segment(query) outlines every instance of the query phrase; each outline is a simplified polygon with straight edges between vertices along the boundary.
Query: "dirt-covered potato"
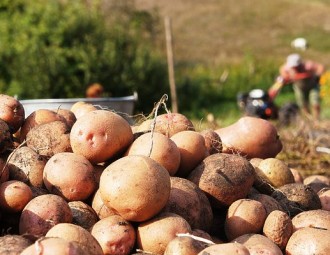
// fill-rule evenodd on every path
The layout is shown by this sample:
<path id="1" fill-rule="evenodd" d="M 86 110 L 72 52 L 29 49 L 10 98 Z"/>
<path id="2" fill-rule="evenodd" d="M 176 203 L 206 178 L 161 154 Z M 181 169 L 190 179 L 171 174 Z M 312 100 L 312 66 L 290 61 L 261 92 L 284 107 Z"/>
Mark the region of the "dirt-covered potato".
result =
<path id="1" fill-rule="evenodd" d="M 21 254 L 22 251 L 33 243 L 33 241 L 26 237 L 21 235 L 13 235 L 9 234 L 0 237 L 0 254 L 3 255 L 17 255 Z"/>
<path id="2" fill-rule="evenodd" d="M 205 158 L 190 174 L 187 178 L 189 180 L 196 184 L 199 188 L 205 192 L 209 199 L 212 207 L 222 208 L 225 207 L 229 207 L 232 203 L 238 199 L 246 197 L 250 190 L 254 182 L 255 176 L 255 171 L 253 167 L 246 158 L 234 154 L 216 153 Z"/>
<path id="3" fill-rule="evenodd" d="M 200 132 L 204 138 L 205 140 L 205 145 L 207 149 L 209 155 L 211 155 L 215 153 L 221 153 L 222 151 L 222 142 L 220 137 L 218 133 L 217 133 L 212 129 L 205 129 Z"/>
<path id="4" fill-rule="evenodd" d="M 293 230 L 294 231 L 295 231 L 301 228 L 307 227 L 311 227 L 330 230 L 330 211 L 327 211 L 320 209 L 316 210 L 311 210 L 302 212 L 298 214 L 294 217 L 292 218 Z"/>
<path id="5" fill-rule="evenodd" d="M 213 215 L 212 208 L 208 199 L 202 190 L 194 183 L 184 178 L 176 177 L 171 177 L 171 189 L 170 196 L 166 205 L 162 211 L 175 213 L 181 216 L 188 221 L 192 229 L 199 229 L 209 231 L 213 220 Z"/>
<path id="6" fill-rule="evenodd" d="M 95 238 L 101 246 L 104 254 L 112 254 L 129 255 L 131 251 L 132 251 L 136 241 L 136 231 L 132 224 L 128 221 L 127 221 L 122 217 L 118 215 L 114 215 L 106 217 L 100 220 L 92 227 L 90 232 Z"/>
<path id="7" fill-rule="evenodd" d="M 26 234 L 32 235 L 37 237 L 44 236 L 51 228 L 59 223 L 64 223 L 62 222 L 71 223 L 72 221 L 72 213 L 70 208 L 67 202 L 61 197 L 57 195 L 51 194 L 44 194 L 46 195 L 41 195 L 34 198 L 25 206 L 20 216 L 19 223 L 19 232 L 21 235 Z"/>
<path id="8" fill-rule="evenodd" d="M 0 119 L 0 154 L 4 153 L 14 148 L 13 141 L 8 124 L 4 121 L 5 120 Z"/>
<path id="9" fill-rule="evenodd" d="M 292 234 L 287 244 L 285 251 L 287 255 L 312 255 L 310 254 L 325 255 L 330 254 L 330 230 L 306 227 L 298 230 Z"/>
<path id="10" fill-rule="evenodd" d="M 330 188 L 324 188 L 322 189 L 317 193 L 319 197 L 321 202 L 322 208 L 324 210 L 330 211 Z"/>
<path id="11" fill-rule="evenodd" d="M 291 183 L 282 186 L 274 191 L 271 196 L 276 199 L 280 203 L 282 207 L 288 214 L 292 219 L 296 215 L 304 211 L 319 209 L 321 209 L 321 203 L 319 198 L 316 192 L 308 186 L 304 185 L 300 183 Z"/>
<path id="12" fill-rule="evenodd" d="M 70 141 L 70 131 L 68 126 L 65 122 L 61 121 L 54 121 L 49 123 L 41 124 L 33 128 L 27 133 L 26 138 L 27 146 L 31 148 L 41 155 L 47 157 L 51 157 L 57 153 L 64 152 L 72 152 Z"/>
<path id="13" fill-rule="evenodd" d="M 69 242 L 74 242 L 78 243 L 80 247 L 82 247 L 88 254 L 93 255 L 103 255 L 102 249 L 100 244 L 99 243 L 95 238 L 89 231 L 82 227 L 71 223 L 58 223 L 50 229 L 47 232 L 45 236 L 48 237 L 52 237 L 61 238 Z"/>
<path id="14" fill-rule="evenodd" d="M 38 109 L 25 118 L 25 120 L 19 132 L 19 142 L 23 142 L 26 138 L 27 133 L 33 128 L 39 125 L 52 122 L 55 121 L 61 121 L 66 122 L 65 118 L 61 115 L 51 110 L 47 109 Z"/>
<path id="15" fill-rule="evenodd" d="M 26 146 L 22 146 L 13 151 L 9 157 L 8 164 L 9 171 L 10 175 L 10 179 L 19 180 L 26 183 L 31 186 L 36 187 L 43 187 L 43 171 L 48 159 L 44 156 L 42 156 L 32 149 Z"/>
<path id="16" fill-rule="evenodd" d="M 0 183 L 2 183 L 9 180 L 9 169 L 6 158 L 4 158 L 0 157 Z"/>
<path id="17" fill-rule="evenodd" d="M 313 175 L 308 176 L 303 180 L 303 184 L 306 185 L 310 186 L 316 193 L 320 191 L 323 188 L 330 188 L 330 178 L 324 175 L 317 174 L 313 174 Z"/>
<path id="18" fill-rule="evenodd" d="M 278 245 L 281 250 L 284 250 L 287 244 L 287 243 L 293 232 L 293 226 L 291 218 L 285 212 L 277 210 L 273 210 L 267 217 L 264 224 L 263 229 L 263 234 L 270 239 L 276 244 Z"/>
<path id="19" fill-rule="evenodd" d="M 80 226 L 88 230 L 96 223 L 99 219 L 96 213 L 92 207 L 86 203 L 82 201 L 72 201 L 68 203 L 68 204 L 72 212 L 73 218 L 72 223 Z"/>

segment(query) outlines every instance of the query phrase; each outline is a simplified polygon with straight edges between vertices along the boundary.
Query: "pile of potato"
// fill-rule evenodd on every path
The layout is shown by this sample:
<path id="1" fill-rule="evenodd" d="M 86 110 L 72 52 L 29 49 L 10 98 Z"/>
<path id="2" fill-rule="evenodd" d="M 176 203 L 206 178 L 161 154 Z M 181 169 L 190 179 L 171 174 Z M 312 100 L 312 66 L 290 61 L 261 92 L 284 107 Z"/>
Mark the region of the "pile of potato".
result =
<path id="1" fill-rule="evenodd" d="M 314 175 L 303 178 L 301 174 L 276 157 L 283 147 L 276 129 L 272 123 L 259 118 L 243 117 L 232 125 L 218 129 L 197 130 L 187 117 L 179 113 L 164 113 L 134 125 L 117 113 L 82 102 L 76 103 L 70 110 L 60 109 L 39 109 L 26 117 L 21 103 L 13 97 L 1 94 L 0 102 L 0 254 L 38 254 L 127 255 L 131 254 L 176 255 L 268 254 L 273 255 L 323 255 L 330 254 L 330 179 L 326 176 Z"/>

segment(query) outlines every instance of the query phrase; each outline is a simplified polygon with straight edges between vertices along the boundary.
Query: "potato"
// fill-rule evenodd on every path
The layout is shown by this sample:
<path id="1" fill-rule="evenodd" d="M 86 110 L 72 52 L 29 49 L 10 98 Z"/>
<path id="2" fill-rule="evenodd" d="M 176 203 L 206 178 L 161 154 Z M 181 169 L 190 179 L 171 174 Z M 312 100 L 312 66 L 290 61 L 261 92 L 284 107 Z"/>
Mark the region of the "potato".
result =
<path id="1" fill-rule="evenodd" d="M 250 253 L 248 249 L 243 245 L 239 243 L 224 243 L 220 244 L 215 244 L 208 247 L 199 252 L 198 255 L 206 255 L 204 254 L 211 255 L 226 255 L 230 254 L 245 255 L 250 255 Z"/>
<path id="2" fill-rule="evenodd" d="M 79 102 L 74 103 L 70 109 L 71 112 L 73 112 L 76 118 L 77 119 L 84 115 L 84 114 L 88 113 L 92 111 L 98 110 L 100 109 L 93 105 L 93 104 L 81 101 L 77 101 Z"/>
<path id="3" fill-rule="evenodd" d="M 246 197 L 253 184 L 255 177 L 255 170 L 248 160 L 238 155 L 222 153 L 218 153 L 209 156 L 202 161 L 186 178 L 196 184 L 199 188 L 205 192 L 209 199 L 212 207 L 220 208 L 229 207 L 232 203 L 238 199 Z"/>
<path id="4" fill-rule="evenodd" d="M 293 232 L 293 226 L 291 218 L 285 212 L 277 210 L 273 210 L 267 217 L 264 223 L 263 230 L 263 234 L 271 240 L 277 245 L 278 245 L 281 250 L 284 250 L 287 244 L 287 243 Z"/>
<path id="5" fill-rule="evenodd" d="M 15 180 L 10 180 L 0 184 L 0 209 L 7 212 L 21 212 L 23 209 L 32 198 L 32 191 L 28 185 L 23 182 Z"/>
<path id="6" fill-rule="evenodd" d="M 93 255 L 103 255 L 102 248 L 101 246 L 92 234 L 87 230 L 80 226 L 70 223 L 58 223 L 50 229 L 47 232 L 45 236 L 48 237 L 54 237 L 61 238 L 69 242 L 74 242 L 79 244 L 79 246 L 83 248 L 88 254 Z"/>
<path id="7" fill-rule="evenodd" d="M 135 244 L 136 238 L 136 231 L 131 223 L 127 221 L 122 217 L 118 215 L 113 215 L 102 219 L 97 222 L 91 229 L 91 233 L 99 243 L 101 246 L 104 254 L 123 255 L 129 255 L 133 248 Z"/>
<path id="8" fill-rule="evenodd" d="M 171 189 L 170 196 L 166 205 L 162 211 L 175 213 L 183 217 L 190 225 L 192 229 L 199 229 L 209 231 L 213 220 L 213 215 L 212 208 L 208 199 L 202 190 L 194 183 L 184 178 L 176 177 L 171 177 Z"/>
<path id="9" fill-rule="evenodd" d="M 320 209 L 316 210 L 311 210 L 302 212 L 298 214 L 294 217 L 292 218 L 293 230 L 294 231 L 296 231 L 301 228 L 310 227 L 330 230 L 330 212 L 323 210 Z"/>
<path id="10" fill-rule="evenodd" d="M 219 135 L 221 139 L 223 147 L 222 152 L 227 153 L 237 153 L 249 159 L 254 158 L 261 158 L 263 159 L 275 157 L 281 151 L 283 146 L 278 134 L 276 127 L 270 122 L 266 120 L 259 118 L 254 117 L 244 116 L 234 123 L 226 127 L 220 128 L 215 130 Z"/>
<path id="11" fill-rule="evenodd" d="M 326 176 L 318 174 L 314 174 L 309 176 L 308 176 L 303 180 L 303 184 L 306 185 L 310 186 L 316 193 L 320 191 L 323 188 L 330 188 L 330 178 Z"/>
<path id="12" fill-rule="evenodd" d="M 300 213 L 304 211 L 312 210 L 321 208 L 321 203 L 317 193 L 307 186 L 299 183 L 293 183 L 287 184 L 282 186 L 274 191 L 271 196 L 277 200 L 281 204 L 282 208 L 286 211 L 291 218 Z"/>
<path id="13" fill-rule="evenodd" d="M 268 195 L 264 194 L 251 194 L 247 196 L 247 198 L 255 200 L 261 202 L 265 208 L 268 216 L 272 211 L 276 210 L 283 211 L 285 211 L 284 210 L 279 202 L 272 197 Z"/>
<path id="14" fill-rule="evenodd" d="M 139 224 L 137 228 L 137 247 L 142 250 L 157 254 L 162 254 L 164 253 L 169 242 L 175 238 L 177 234 L 181 233 L 185 234 L 187 233 L 191 233 L 191 228 L 188 222 L 182 217 L 176 214 L 172 213 L 161 213 L 151 219 L 148 220 Z"/>
<path id="15" fill-rule="evenodd" d="M 292 173 L 294 177 L 295 182 L 298 183 L 303 183 L 304 178 L 303 177 L 301 173 L 298 169 L 292 168 L 290 168 L 290 170 Z"/>
<path id="16" fill-rule="evenodd" d="M 14 148 L 13 141 L 8 124 L 4 121 L 5 120 L 0 119 L 0 154 L 2 154 L 11 150 Z"/>
<path id="17" fill-rule="evenodd" d="M 92 207 L 96 213 L 100 220 L 111 215 L 118 214 L 116 211 L 108 206 L 105 205 L 101 197 L 99 189 L 98 188 L 94 195 L 92 201 Z"/>
<path id="18" fill-rule="evenodd" d="M 72 213 L 70 208 L 65 200 L 61 197 L 57 195 L 51 194 L 44 194 L 46 195 L 41 195 L 34 198 L 26 205 L 22 211 L 19 221 L 19 232 L 21 235 L 26 234 L 37 236 L 43 236 L 47 233 L 49 229 L 56 225 L 60 223 L 72 223 Z"/>
<path id="19" fill-rule="evenodd" d="M 211 155 L 215 153 L 221 153 L 222 151 L 222 142 L 220 137 L 218 133 L 217 133 L 212 129 L 205 129 L 200 132 L 202 136 L 203 136 L 205 141 L 205 145 L 207 149 L 209 155 Z"/>
<path id="20" fill-rule="evenodd" d="M 0 158 L 0 183 L 2 183 L 9 180 L 9 169 L 6 159 L 5 159 L 1 157 Z"/>
<path id="21" fill-rule="evenodd" d="M 178 236 L 171 240 L 167 245 L 165 250 L 164 255 L 195 255 L 209 246 L 211 244 L 202 241 L 191 236 Z"/>
<path id="22" fill-rule="evenodd" d="M 154 160 L 148 157 L 140 155 L 131 155 L 120 158 L 109 165 L 103 172 L 101 176 L 99 188 L 101 197 L 105 205 L 113 209 L 126 220 L 140 222 L 147 220 L 159 213 L 165 206 L 169 198 L 171 189 L 170 176 L 167 170 Z"/>
<path id="23" fill-rule="evenodd" d="M 61 238 L 54 237 L 50 237 L 48 238 L 43 238 L 39 240 L 38 240 L 33 244 L 24 249 L 20 255 L 53 255 L 57 254 L 66 255 L 88 255 L 89 253 L 83 249 L 80 245 L 75 242 L 70 242 L 65 240 Z"/>
<path id="24" fill-rule="evenodd" d="M 82 201 L 72 201 L 68 203 L 68 204 L 71 210 L 73 217 L 72 223 L 76 225 L 78 225 L 88 230 L 96 223 L 99 219 L 96 213 L 92 207 L 86 203 Z"/>
<path id="25" fill-rule="evenodd" d="M 176 172 L 176 176 L 181 177 L 187 177 L 192 170 L 205 158 L 207 154 L 207 150 L 204 137 L 197 131 L 185 130 L 187 131 L 181 131 L 171 136 L 171 140 L 176 144 L 179 149 L 180 153 L 180 163 L 178 171 Z"/>
<path id="26" fill-rule="evenodd" d="M 44 168 L 43 177 L 44 182 L 45 186 L 49 192 L 63 197 L 68 201 L 75 201 L 84 200 L 88 198 L 97 189 L 97 185 L 96 180 L 94 174 L 94 167 L 84 156 L 77 154 L 69 152 L 62 152 L 54 155 L 48 160 Z"/>
<path id="27" fill-rule="evenodd" d="M 11 179 L 19 180 L 26 183 L 31 186 L 36 187 L 43 187 L 43 171 L 48 159 L 44 156 L 42 156 L 32 149 L 26 146 L 22 146 L 13 151 L 9 157 L 8 164 L 9 171 Z"/>
<path id="28" fill-rule="evenodd" d="M 282 251 L 280 249 L 272 240 L 265 236 L 261 234 L 245 234 L 243 235 L 238 237 L 231 241 L 234 243 L 238 243 L 242 244 L 249 250 L 250 254 L 251 255 L 267 254 L 272 255 L 283 255 Z"/>
<path id="29" fill-rule="evenodd" d="M 225 232 L 228 240 L 232 240 L 242 235 L 252 233 L 260 233 L 262 229 L 267 216 L 266 210 L 261 202 L 255 200 L 245 199 L 238 199 L 229 206 L 225 222 Z"/>
<path id="30" fill-rule="evenodd" d="M 65 118 L 61 115 L 51 110 L 47 109 L 38 109 L 25 118 L 25 120 L 19 132 L 19 141 L 22 142 L 24 141 L 28 132 L 33 128 L 39 125 L 52 122 L 55 121 L 61 121 L 66 122 Z"/>
<path id="31" fill-rule="evenodd" d="M 136 139 L 134 141 L 130 146 L 124 155 L 142 155 L 147 156 L 153 159 L 163 166 L 168 171 L 171 176 L 174 176 L 179 169 L 181 156 L 180 151 L 175 142 L 166 136 L 160 133 L 155 132 L 153 133 L 149 133 L 143 134 Z"/>
<path id="32" fill-rule="evenodd" d="M 321 207 L 322 205 L 321 209 L 325 210 L 330 211 L 330 188 L 324 188 L 322 189 L 317 193 L 319 197 L 321 202 Z"/>
<path id="33" fill-rule="evenodd" d="M 21 254 L 22 251 L 33 243 L 33 241 L 24 236 L 20 235 L 13 235 L 9 234 L 0 237 L 0 254 L 3 255 L 16 255 Z"/>
<path id="34" fill-rule="evenodd" d="M 22 126 L 25 119 L 25 111 L 23 106 L 20 101 L 13 97 L 8 95 L 2 94 L 0 94 L 0 119 L 1 119 L 7 123 L 11 134 L 14 134 Z"/>
<path id="35" fill-rule="evenodd" d="M 160 115 L 156 116 L 154 131 L 157 132 L 161 133 L 167 136 L 167 137 L 171 137 L 175 134 L 179 132 L 188 130 L 192 131 L 196 131 L 195 130 L 193 123 L 184 115 L 180 113 L 165 113 Z M 150 129 L 148 130 L 152 130 L 154 122 L 152 120 L 151 124 L 149 120 Z"/>
<path id="36" fill-rule="evenodd" d="M 280 187 L 286 184 L 293 183 L 295 182 L 294 177 L 290 169 L 286 163 L 282 160 L 275 158 L 268 158 L 263 160 L 262 160 L 255 169 L 258 176 L 264 181 L 276 188 Z"/>
<path id="37" fill-rule="evenodd" d="M 323 255 L 330 254 L 330 230 L 319 229 L 315 228 L 306 227 L 299 230 L 293 233 L 288 242 L 285 251 L 287 255 L 309 255 L 313 254 L 318 255 Z"/>
<path id="38" fill-rule="evenodd" d="M 60 109 L 53 109 L 53 111 L 62 116 L 63 116 L 66 121 L 67 124 L 70 130 L 71 130 L 72 127 L 76 120 L 77 119 L 75 115 L 71 110 L 62 108 L 58 108 Z"/>
<path id="39" fill-rule="evenodd" d="M 133 141 L 133 134 L 129 123 L 121 116 L 113 112 L 105 110 L 97 110 L 85 114 L 82 118 L 77 119 L 70 132 L 70 140 L 72 149 L 74 153 L 82 155 L 88 159 L 91 163 L 95 164 L 103 162 L 115 157 L 126 151 Z"/>
<path id="40" fill-rule="evenodd" d="M 28 132 L 26 136 L 26 140 L 27 146 L 35 150 L 38 154 L 49 158 L 58 153 L 65 152 L 72 152 L 70 141 L 70 133 L 68 125 L 62 121 L 51 121 L 53 122 L 41 124 L 33 128 Z"/>

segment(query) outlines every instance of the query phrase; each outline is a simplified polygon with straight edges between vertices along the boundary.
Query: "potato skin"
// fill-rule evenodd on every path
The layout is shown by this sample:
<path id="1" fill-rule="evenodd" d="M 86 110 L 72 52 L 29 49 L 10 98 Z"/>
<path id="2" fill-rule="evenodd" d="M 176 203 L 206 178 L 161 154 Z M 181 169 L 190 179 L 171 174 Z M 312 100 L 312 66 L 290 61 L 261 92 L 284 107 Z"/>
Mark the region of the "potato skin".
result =
<path id="1" fill-rule="evenodd" d="M 50 229 L 47 232 L 45 236 L 46 237 L 60 238 L 69 242 L 75 242 L 89 254 L 92 255 L 103 255 L 102 249 L 100 245 L 93 235 L 89 231 L 82 227 L 71 223 L 58 223 Z"/>
<path id="2" fill-rule="evenodd" d="M 300 183 L 292 183 L 281 186 L 273 192 L 271 196 L 277 200 L 281 204 L 282 208 L 286 211 L 291 218 L 303 211 L 313 210 L 317 209 L 321 209 L 321 203 L 320 199 L 317 194 L 313 189 L 308 186 L 304 185 Z"/>
<path id="3" fill-rule="evenodd" d="M 39 154 L 31 148 L 26 146 L 22 146 L 13 151 L 9 157 L 8 165 L 10 177 L 12 179 L 19 180 L 26 183 L 31 186 L 40 188 L 43 187 L 43 171 L 46 164 L 48 158 Z"/>
<path id="4" fill-rule="evenodd" d="M 170 212 L 175 213 L 181 216 L 188 221 L 192 229 L 200 229 L 205 231 L 209 231 L 211 227 L 213 220 L 213 215 L 212 208 L 209 201 L 207 197 L 201 189 L 194 183 L 184 178 L 176 177 L 171 177 L 171 189 L 170 196 L 166 205 L 161 212 Z"/>
<path id="5" fill-rule="evenodd" d="M 250 159 L 253 158 L 262 158 L 262 159 L 274 157 L 282 150 L 283 146 L 278 134 L 275 126 L 270 122 L 266 120 L 259 118 L 254 117 L 244 116 L 234 123 L 226 127 L 215 130 L 219 135 L 222 141 L 223 147 L 222 152 L 227 153 L 237 153 L 241 155 Z"/>
<path id="6" fill-rule="evenodd" d="M 276 244 L 280 247 L 281 250 L 284 250 L 287 244 L 287 243 L 293 232 L 293 226 L 291 218 L 284 212 L 277 210 L 273 210 L 268 216 L 265 221 L 263 228 L 263 234 L 270 239 Z"/>
<path id="7" fill-rule="evenodd" d="M 249 250 L 250 254 L 264 254 L 279 255 L 283 255 L 283 254 L 280 248 L 271 240 L 265 236 L 261 234 L 245 234 L 243 235 L 238 237 L 233 240 L 232 241 L 232 242 L 236 242 L 244 245 Z"/>
<path id="8" fill-rule="evenodd" d="M 177 234 L 181 233 L 186 234 L 191 234 L 191 228 L 188 222 L 183 218 L 177 214 L 173 213 L 164 212 L 159 214 L 151 219 L 146 221 L 139 224 L 137 228 L 137 247 L 142 250 L 157 254 L 162 254 L 164 253 L 169 242 L 175 238 Z"/>
<path id="9" fill-rule="evenodd" d="M 57 153 L 66 152 L 72 152 L 70 141 L 69 128 L 66 122 L 60 121 L 51 121 L 53 122 L 41 124 L 33 128 L 28 132 L 26 136 L 26 140 L 27 146 L 33 149 L 40 155 L 47 157 L 51 157 Z"/>
<path id="10" fill-rule="evenodd" d="M 131 223 L 127 221 L 118 215 L 113 215 L 102 219 L 95 224 L 91 229 L 91 233 L 99 243 L 101 246 L 104 254 L 108 254 L 127 255 L 131 252 L 135 244 L 136 238 L 136 231 Z"/>
<path id="11" fill-rule="evenodd" d="M 70 134 L 70 139 L 72 150 L 73 152 L 84 156 L 93 164 L 101 163 L 116 157 L 125 152 L 133 141 L 133 132 L 128 122 L 121 116 L 113 112 L 105 110 L 95 110 L 87 113 L 77 120 L 72 127 Z"/>
<path id="12" fill-rule="evenodd" d="M 187 236 L 179 237 L 181 236 L 177 237 L 176 237 L 170 241 L 167 245 L 165 250 L 164 255 L 195 255 L 209 246 L 209 244 L 205 243 L 205 242 L 197 240 L 192 237 Z"/>
<path id="13" fill-rule="evenodd" d="M 15 235 L 17 234 L 12 235 L 10 234 L 6 234 L 8 235 L 1 236 L 0 239 L 0 254 L 5 255 L 14 255 L 19 254 L 26 248 L 32 244 L 33 244 L 33 241 L 21 235 Z"/>
<path id="14" fill-rule="evenodd" d="M 110 164 L 103 172 L 100 178 L 100 182 L 99 189 L 101 197 L 105 205 L 113 209 L 126 220 L 140 222 L 147 220 L 159 213 L 163 209 L 167 202 L 170 195 L 170 175 L 166 169 L 154 160 L 148 157 L 140 155 L 129 155 L 119 159 Z"/>
<path id="15" fill-rule="evenodd" d="M 228 240 L 233 240 L 233 239 L 245 234 L 255 233 L 259 233 L 262 229 L 267 215 L 266 210 L 261 202 L 255 200 L 245 199 L 238 199 L 229 206 L 225 222 L 225 232 Z"/>
<path id="16" fill-rule="evenodd" d="M 208 247 L 199 252 L 197 255 L 206 255 L 204 254 L 211 255 L 225 255 L 229 254 L 246 255 L 250 255 L 250 253 L 248 249 L 243 245 L 239 243 L 224 243 L 220 244 L 215 244 Z"/>
<path id="17" fill-rule="evenodd" d="M 299 229 L 307 227 L 311 227 L 330 230 L 330 211 L 326 211 L 321 209 L 316 209 L 318 210 L 312 210 L 304 211 L 298 214 L 292 218 L 293 230 L 294 232 L 298 230 Z"/>
<path id="18" fill-rule="evenodd" d="M 220 208 L 229 207 L 235 200 L 246 197 L 254 182 L 255 176 L 255 170 L 248 160 L 238 155 L 222 153 L 216 153 L 205 158 L 190 174 L 187 178 L 189 180 L 196 184 L 199 188 L 205 192 L 209 199 L 212 207 Z"/>
<path id="19" fill-rule="evenodd" d="M 94 167 L 84 156 L 77 154 L 69 152 L 61 152 L 63 153 L 58 153 L 52 156 L 47 162 L 44 169 L 43 176 L 44 183 L 48 191 L 51 193 L 62 196 L 64 198 L 68 201 L 77 201 L 86 199 L 96 190 L 97 186 L 96 180 L 94 174 Z"/>
<path id="20" fill-rule="evenodd" d="M 299 230 L 293 233 L 288 242 L 285 251 L 287 255 L 307 255 L 314 254 L 323 255 L 330 254 L 330 230 L 319 229 L 306 227 Z"/>
<path id="21" fill-rule="evenodd" d="M 0 119 L 4 120 L 8 125 L 11 133 L 13 134 L 18 131 L 21 126 L 23 125 L 25 118 L 25 111 L 23 106 L 20 101 L 13 97 L 8 95 L 2 94 L 0 94 Z"/>
<path id="22" fill-rule="evenodd" d="M 66 201 L 61 197 L 57 195 L 51 194 L 44 194 L 46 195 L 41 195 L 34 198 L 25 206 L 21 214 L 19 221 L 19 234 L 27 234 L 37 236 L 44 236 L 48 231 L 52 227 L 59 223 L 66 222 L 72 222 L 72 213 Z"/>
<path id="23" fill-rule="evenodd" d="M 88 230 L 96 223 L 99 219 L 96 213 L 92 207 L 86 203 L 82 201 L 70 201 L 72 202 L 68 202 L 68 204 L 72 212 L 73 218 L 72 223 L 76 225 L 78 225 Z"/>

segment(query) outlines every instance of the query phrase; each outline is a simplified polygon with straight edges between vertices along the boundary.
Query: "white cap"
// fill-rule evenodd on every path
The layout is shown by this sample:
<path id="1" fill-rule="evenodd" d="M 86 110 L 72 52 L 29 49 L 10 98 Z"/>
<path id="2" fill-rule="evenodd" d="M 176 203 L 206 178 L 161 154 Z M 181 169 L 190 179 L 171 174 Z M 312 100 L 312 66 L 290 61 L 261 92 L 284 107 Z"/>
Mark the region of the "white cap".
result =
<path id="1" fill-rule="evenodd" d="M 295 39 L 291 42 L 291 46 L 296 49 L 304 51 L 308 48 L 308 43 L 306 39 L 301 37 Z"/>
<path id="2" fill-rule="evenodd" d="M 299 54 L 290 54 L 287 58 L 286 63 L 286 67 L 290 68 L 299 66 L 302 62 L 302 60 Z"/>

